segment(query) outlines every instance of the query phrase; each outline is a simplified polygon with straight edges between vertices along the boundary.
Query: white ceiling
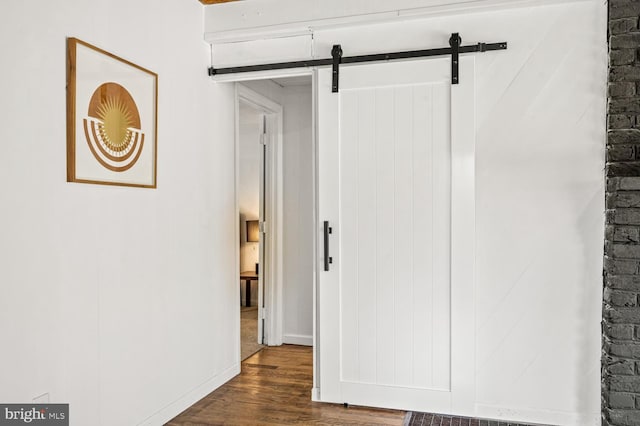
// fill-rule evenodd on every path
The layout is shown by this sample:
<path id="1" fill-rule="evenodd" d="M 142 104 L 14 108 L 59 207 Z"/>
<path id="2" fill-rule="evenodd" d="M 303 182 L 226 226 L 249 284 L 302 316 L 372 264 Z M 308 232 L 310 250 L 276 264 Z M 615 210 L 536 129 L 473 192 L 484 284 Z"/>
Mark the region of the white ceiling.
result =
<path id="1" fill-rule="evenodd" d="M 283 87 L 302 86 L 312 85 L 312 79 L 310 75 L 305 76 L 285 77 L 271 80 Z"/>

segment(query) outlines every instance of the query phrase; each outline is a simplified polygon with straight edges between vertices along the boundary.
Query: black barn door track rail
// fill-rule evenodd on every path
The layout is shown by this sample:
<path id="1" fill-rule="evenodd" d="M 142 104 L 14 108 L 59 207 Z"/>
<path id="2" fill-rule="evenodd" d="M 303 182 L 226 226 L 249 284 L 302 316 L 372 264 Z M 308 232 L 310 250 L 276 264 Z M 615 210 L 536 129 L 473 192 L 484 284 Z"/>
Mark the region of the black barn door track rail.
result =
<path id="1" fill-rule="evenodd" d="M 332 58 L 265 64 L 220 68 L 209 67 L 208 72 L 209 76 L 262 71 L 284 69 L 332 66 L 332 92 L 338 92 L 339 86 L 339 68 L 341 64 L 349 64 L 417 58 L 451 55 L 451 63 L 452 69 L 451 84 L 459 84 L 459 54 L 483 52 L 507 49 L 507 42 L 487 43 L 480 43 L 472 45 L 461 46 L 462 40 L 458 33 L 453 33 L 449 40 L 450 47 L 376 54 L 343 57 L 341 45 L 333 45 Z"/>

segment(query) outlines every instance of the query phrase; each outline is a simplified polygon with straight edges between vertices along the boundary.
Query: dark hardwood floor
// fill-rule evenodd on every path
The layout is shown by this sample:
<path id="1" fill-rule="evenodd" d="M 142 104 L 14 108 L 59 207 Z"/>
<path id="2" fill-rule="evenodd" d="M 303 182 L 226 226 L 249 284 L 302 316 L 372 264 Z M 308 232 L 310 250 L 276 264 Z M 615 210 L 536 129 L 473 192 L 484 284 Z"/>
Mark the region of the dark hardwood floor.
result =
<path id="1" fill-rule="evenodd" d="M 167 426 L 252 425 L 282 425 L 291 424 L 314 425 L 403 425 L 406 417 L 407 426 L 527 426 L 522 424 L 468 418 L 427 413 L 412 413 L 409 417 L 405 411 L 399 411 L 350 406 L 346 408 L 342 405 L 311 402 L 312 374 L 312 351 L 311 347 L 285 345 L 278 347 L 266 347 L 243 362 L 241 374 L 201 400 L 169 422 Z"/>
<path id="2" fill-rule="evenodd" d="M 311 402 L 312 374 L 312 351 L 310 347 L 285 345 L 280 347 L 267 347 L 243 362 L 241 374 L 204 398 L 168 423 L 168 426 L 212 425 L 273 425 L 296 424 L 338 425 L 403 425 L 406 412 L 399 411 L 353 407 L 346 408 L 340 405 Z"/>

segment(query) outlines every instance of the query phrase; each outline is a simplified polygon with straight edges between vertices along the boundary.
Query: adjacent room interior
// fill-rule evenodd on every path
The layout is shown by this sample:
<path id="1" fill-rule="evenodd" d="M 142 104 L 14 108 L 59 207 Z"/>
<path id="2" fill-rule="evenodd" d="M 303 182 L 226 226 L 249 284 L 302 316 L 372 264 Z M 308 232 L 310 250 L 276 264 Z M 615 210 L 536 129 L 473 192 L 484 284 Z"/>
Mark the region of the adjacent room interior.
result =
<path id="1" fill-rule="evenodd" d="M 261 181 L 260 177 L 262 156 L 261 136 L 263 127 L 264 115 L 261 111 L 245 102 L 240 102 L 239 111 L 239 164 L 237 194 L 239 210 L 240 236 L 240 270 L 241 332 L 241 361 L 245 359 L 262 348 L 263 339 L 258 340 L 258 330 L 262 325 L 262 321 L 258 322 L 259 279 L 260 269 L 259 265 L 260 241 L 261 234 L 259 230 Z"/>

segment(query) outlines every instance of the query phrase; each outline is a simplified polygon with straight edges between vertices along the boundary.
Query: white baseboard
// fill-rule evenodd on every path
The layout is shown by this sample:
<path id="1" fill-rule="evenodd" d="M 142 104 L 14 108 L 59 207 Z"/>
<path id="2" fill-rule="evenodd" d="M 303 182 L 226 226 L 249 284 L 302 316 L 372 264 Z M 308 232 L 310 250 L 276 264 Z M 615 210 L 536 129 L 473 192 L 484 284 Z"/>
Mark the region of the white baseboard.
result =
<path id="1" fill-rule="evenodd" d="M 319 402 L 320 401 L 320 397 L 319 388 L 315 387 L 313 387 L 311 393 L 311 400 L 315 402 Z"/>
<path id="2" fill-rule="evenodd" d="M 308 346 L 313 346 L 313 337 L 309 335 L 309 336 L 305 335 L 301 335 L 285 334 L 283 337 L 283 343 L 288 344 Z"/>
<path id="3" fill-rule="evenodd" d="M 142 426 L 152 426 L 163 425 L 184 411 L 198 401 L 240 373 L 240 364 L 236 364 L 205 382 L 167 406 L 163 408 L 148 418 L 138 424 Z"/>
<path id="4" fill-rule="evenodd" d="M 509 408 L 505 407 L 481 404 L 476 404 L 476 417 L 504 421 L 509 421 L 521 423 L 550 425 L 569 426 L 600 426 L 601 422 L 601 416 L 600 412 L 586 413 L 578 413 L 565 411 L 547 410 L 538 410 L 526 408 Z"/>

